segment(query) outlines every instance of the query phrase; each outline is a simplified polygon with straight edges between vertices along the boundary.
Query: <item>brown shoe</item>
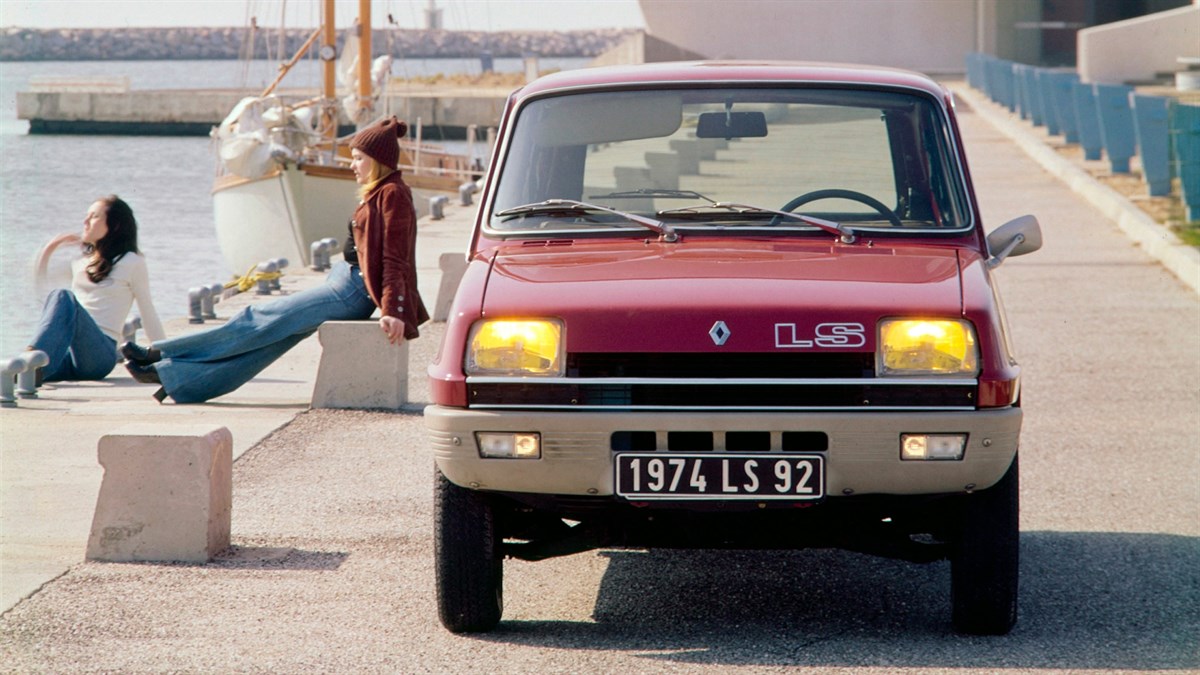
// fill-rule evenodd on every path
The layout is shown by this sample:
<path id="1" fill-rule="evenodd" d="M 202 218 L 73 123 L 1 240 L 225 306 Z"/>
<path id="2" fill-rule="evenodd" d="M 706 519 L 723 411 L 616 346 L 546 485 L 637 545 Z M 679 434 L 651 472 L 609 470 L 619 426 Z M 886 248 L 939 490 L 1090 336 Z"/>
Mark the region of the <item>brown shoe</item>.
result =
<path id="1" fill-rule="evenodd" d="M 125 367 L 133 378 L 140 383 L 155 384 L 161 384 L 161 381 L 153 364 L 147 364 L 139 363 L 131 360 L 124 363 Z"/>
<path id="2" fill-rule="evenodd" d="M 145 365 L 156 363 L 161 360 L 162 356 L 160 351 L 152 347 L 142 347 L 133 342 L 126 342 L 120 346 L 120 352 L 125 359 L 129 361 Z"/>

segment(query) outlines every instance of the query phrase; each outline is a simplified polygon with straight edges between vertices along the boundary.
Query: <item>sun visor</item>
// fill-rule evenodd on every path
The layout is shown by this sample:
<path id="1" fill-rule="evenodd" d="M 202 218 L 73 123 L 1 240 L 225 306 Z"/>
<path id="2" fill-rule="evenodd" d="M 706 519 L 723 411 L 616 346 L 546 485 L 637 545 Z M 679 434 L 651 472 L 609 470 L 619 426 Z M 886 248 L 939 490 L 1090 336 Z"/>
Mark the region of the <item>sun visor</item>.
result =
<path id="1" fill-rule="evenodd" d="M 638 93 L 617 95 L 611 94 L 578 95 L 544 99 L 531 103 L 518 119 L 519 134 L 530 133 L 538 146 L 557 146 L 591 144 L 669 136 L 679 129 L 682 121 L 682 97 L 676 93 Z"/>

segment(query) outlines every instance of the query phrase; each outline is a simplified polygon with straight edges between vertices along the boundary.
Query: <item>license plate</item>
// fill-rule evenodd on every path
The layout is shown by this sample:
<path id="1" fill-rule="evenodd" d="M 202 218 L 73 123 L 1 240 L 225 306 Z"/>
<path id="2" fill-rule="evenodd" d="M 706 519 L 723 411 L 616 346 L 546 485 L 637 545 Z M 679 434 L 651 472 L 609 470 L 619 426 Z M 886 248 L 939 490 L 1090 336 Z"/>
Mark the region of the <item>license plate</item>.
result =
<path id="1" fill-rule="evenodd" d="M 824 497 L 824 457 L 816 454 L 753 453 L 724 453 L 691 454 L 672 452 L 649 452 L 645 453 L 617 453 L 616 458 L 616 495 L 632 500 L 670 499 L 675 500 L 816 500 Z"/>

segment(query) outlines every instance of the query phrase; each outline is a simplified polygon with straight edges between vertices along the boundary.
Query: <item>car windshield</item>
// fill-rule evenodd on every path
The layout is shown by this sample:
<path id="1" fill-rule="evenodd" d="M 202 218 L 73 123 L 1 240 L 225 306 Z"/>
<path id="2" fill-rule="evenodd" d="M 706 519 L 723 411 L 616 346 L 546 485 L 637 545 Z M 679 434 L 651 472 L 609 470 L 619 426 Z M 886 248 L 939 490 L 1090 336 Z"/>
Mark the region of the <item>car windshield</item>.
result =
<path id="1" fill-rule="evenodd" d="M 811 220 L 784 217 L 781 211 L 832 221 L 856 232 L 901 233 L 958 231 L 972 224 L 945 118 L 935 100 L 914 93 L 836 88 L 709 88 L 576 92 L 535 99 L 519 110 L 490 206 L 489 229 L 501 235 L 628 231 L 645 234 L 648 218 L 670 232 L 724 232 L 769 227 L 778 232 L 822 232 Z"/>

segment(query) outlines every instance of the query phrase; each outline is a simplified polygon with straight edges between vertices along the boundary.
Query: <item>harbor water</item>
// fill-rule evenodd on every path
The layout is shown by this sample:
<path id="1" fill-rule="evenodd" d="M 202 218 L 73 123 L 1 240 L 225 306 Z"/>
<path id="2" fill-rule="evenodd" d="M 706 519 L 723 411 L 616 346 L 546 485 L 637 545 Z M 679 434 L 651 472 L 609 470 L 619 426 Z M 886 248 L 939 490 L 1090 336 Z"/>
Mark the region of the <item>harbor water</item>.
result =
<path id="1" fill-rule="evenodd" d="M 228 281 L 240 270 L 228 270 L 220 256 L 214 230 L 210 190 L 215 170 L 215 155 L 208 137 L 167 137 L 28 135 L 28 123 L 16 119 L 16 93 L 29 90 L 31 81 L 44 77 L 126 77 L 133 89 L 261 88 L 273 81 L 278 63 L 265 61 L 112 61 L 104 62 L 0 62 L 0 226 L 0 359 L 7 359 L 24 348 L 36 326 L 46 289 L 35 287 L 33 268 L 36 255 L 47 241 L 61 232 L 81 232 L 83 216 L 94 199 L 114 192 L 131 204 L 139 223 L 139 245 L 148 262 L 155 305 L 164 320 L 187 315 L 187 292 L 190 287 Z M 482 67 L 478 59 L 398 59 L 391 72 L 396 78 L 478 73 Z M 318 63 L 302 60 L 284 83 L 290 87 L 318 87 Z M 541 70 L 581 68 L 589 58 L 541 59 Z M 494 69 L 501 72 L 523 72 L 522 59 L 495 58 Z"/>

